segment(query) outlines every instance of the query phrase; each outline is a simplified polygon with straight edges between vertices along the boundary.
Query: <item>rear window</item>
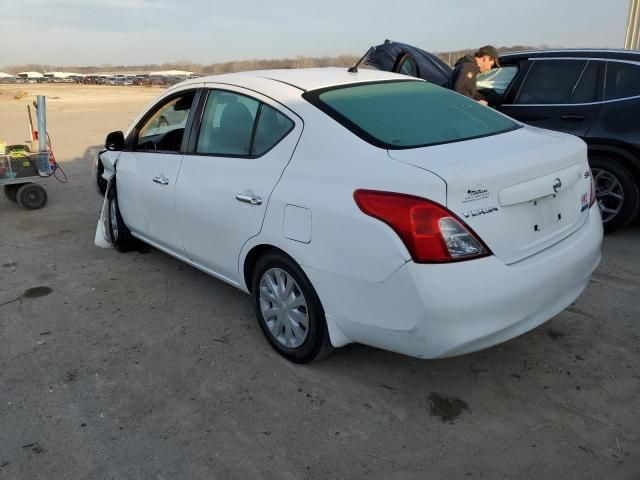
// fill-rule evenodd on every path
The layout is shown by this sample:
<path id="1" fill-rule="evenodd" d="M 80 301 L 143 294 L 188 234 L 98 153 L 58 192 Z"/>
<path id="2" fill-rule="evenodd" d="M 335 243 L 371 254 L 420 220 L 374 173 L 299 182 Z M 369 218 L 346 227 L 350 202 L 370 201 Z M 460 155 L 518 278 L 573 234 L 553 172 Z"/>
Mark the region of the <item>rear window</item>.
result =
<path id="1" fill-rule="evenodd" d="M 519 128 L 518 124 L 506 117 L 470 99 L 429 83 L 418 81 L 389 81 L 334 87 L 303 93 L 305 99 L 319 108 L 362 139 L 378 147 L 389 149 L 407 149 L 460 141 L 498 134 Z"/>
<path id="2" fill-rule="evenodd" d="M 633 97 L 640 95 L 640 65 L 610 61 L 607 65 L 606 87 L 605 100 L 612 100 Z"/>

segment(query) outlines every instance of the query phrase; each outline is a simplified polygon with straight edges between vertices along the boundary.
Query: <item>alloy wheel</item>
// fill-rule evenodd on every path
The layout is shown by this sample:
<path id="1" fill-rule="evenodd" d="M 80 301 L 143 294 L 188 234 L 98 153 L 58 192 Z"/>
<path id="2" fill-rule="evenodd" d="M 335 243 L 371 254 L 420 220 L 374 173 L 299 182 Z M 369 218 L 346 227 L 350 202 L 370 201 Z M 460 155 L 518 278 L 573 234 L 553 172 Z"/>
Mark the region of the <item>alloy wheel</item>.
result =
<path id="1" fill-rule="evenodd" d="M 624 202 L 624 191 L 621 182 L 611 173 L 605 170 L 597 169 L 592 169 L 596 193 L 596 198 L 602 214 L 603 223 L 606 223 L 621 212 Z"/>

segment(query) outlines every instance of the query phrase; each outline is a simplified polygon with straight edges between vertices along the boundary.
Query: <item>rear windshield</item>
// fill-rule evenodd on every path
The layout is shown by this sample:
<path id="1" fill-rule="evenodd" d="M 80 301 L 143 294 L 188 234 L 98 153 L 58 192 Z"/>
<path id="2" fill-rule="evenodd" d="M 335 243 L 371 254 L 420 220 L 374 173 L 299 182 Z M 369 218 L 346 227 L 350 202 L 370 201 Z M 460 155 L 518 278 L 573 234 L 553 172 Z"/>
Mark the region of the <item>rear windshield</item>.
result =
<path id="1" fill-rule="evenodd" d="M 374 145 L 385 149 L 407 149 L 460 141 L 498 134 L 519 128 L 518 124 L 506 117 L 468 98 L 432 84 L 420 81 L 388 81 L 335 87 L 308 92 L 302 95 L 305 99 L 322 110 L 355 134 Z"/>

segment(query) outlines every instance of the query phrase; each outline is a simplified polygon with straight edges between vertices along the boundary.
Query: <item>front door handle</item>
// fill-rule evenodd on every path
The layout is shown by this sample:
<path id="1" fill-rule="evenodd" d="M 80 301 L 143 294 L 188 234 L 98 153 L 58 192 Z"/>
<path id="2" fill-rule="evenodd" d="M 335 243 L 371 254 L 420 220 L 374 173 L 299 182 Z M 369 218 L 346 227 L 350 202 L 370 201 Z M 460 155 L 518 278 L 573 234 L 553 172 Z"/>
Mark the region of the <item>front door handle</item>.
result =
<path id="1" fill-rule="evenodd" d="M 157 183 L 161 185 L 168 185 L 170 180 L 163 176 L 157 176 L 152 178 L 153 182 Z"/>
<path id="2" fill-rule="evenodd" d="M 261 205 L 262 201 L 261 197 L 241 194 L 237 194 L 236 196 L 236 200 L 253 205 Z"/>
<path id="3" fill-rule="evenodd" d="M 574 121 L 581 121 L 585 119 L 585 115 L 575 114 L 564 114 L 566 115 L 561 115 L 561 119 L 565 120 Z"/>

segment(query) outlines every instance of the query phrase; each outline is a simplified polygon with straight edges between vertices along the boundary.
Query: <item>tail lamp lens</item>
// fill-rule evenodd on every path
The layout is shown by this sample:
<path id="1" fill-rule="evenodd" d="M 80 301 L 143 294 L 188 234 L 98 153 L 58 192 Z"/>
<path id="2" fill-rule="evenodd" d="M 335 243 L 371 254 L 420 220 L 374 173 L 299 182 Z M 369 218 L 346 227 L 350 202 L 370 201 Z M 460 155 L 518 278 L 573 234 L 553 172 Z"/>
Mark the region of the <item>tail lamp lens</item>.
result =
<path id="1" fill-rule="evenodd" d="M 362 212 L 387 224 L 399 235 L 415 262 L 422 263 L 437 263 L 458 261 L 487 256 L 491 254 L 489 250 L 467 225 L 443 206 L 423 198 L 398 193 L 368 190 L 356 190 L 353 197 Z"/>
<path id="2" fill-rule="evenodd" d="M 593 174 L 591 171 L 590 179 L 591 183 L 590 188 L 590 194 L 589 209 L 593 206 L 596 201 L 596 194 L 595 183 L 593 178 Z"/>

